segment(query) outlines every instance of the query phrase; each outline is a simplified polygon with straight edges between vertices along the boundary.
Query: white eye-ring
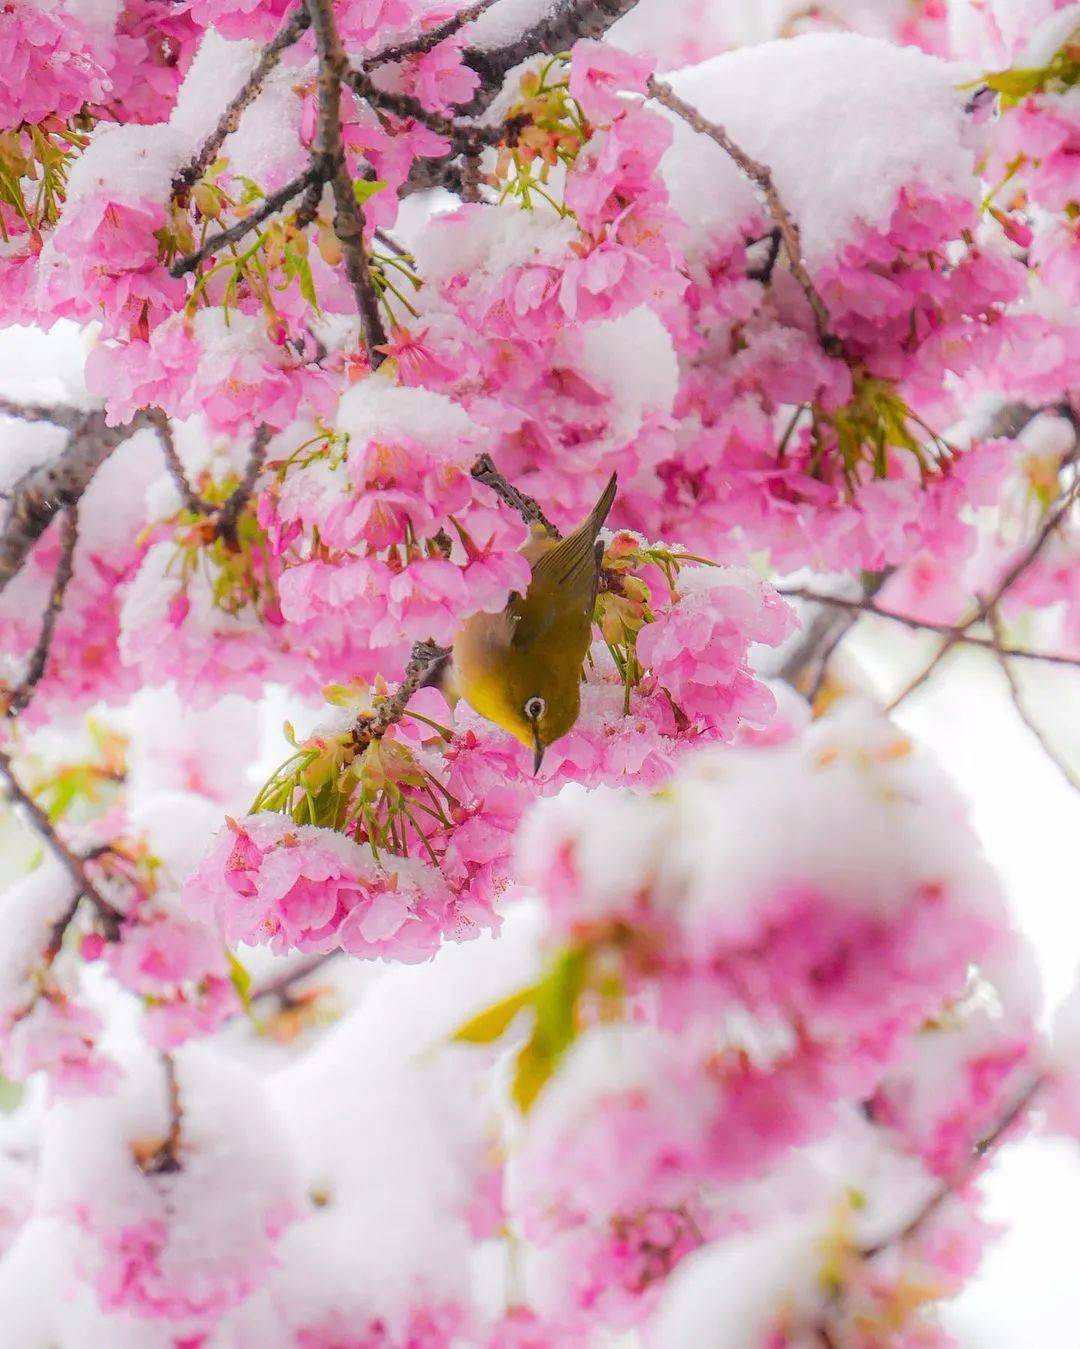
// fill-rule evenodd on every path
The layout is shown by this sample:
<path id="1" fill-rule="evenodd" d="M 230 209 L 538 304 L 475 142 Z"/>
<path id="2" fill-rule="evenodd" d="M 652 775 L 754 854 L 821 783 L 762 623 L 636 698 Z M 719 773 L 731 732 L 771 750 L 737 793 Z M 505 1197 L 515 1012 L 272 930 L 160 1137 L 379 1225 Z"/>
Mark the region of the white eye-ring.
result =
<path id="1" fill-rule="evenodd" d="M 534 696 L 527 700 L 524 706 L 524 713 L 527 720 L 535 722 L 539 720 L 544 714 L 546 710 L 546 704 L 544 699 L 538 696 Z"/>

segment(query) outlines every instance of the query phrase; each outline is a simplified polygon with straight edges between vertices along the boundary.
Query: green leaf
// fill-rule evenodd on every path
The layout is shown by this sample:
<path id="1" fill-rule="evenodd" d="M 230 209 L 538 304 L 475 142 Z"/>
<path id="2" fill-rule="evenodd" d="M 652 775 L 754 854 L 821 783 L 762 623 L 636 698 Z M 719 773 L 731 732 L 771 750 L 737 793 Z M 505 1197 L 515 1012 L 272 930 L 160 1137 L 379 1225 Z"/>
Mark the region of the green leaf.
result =
<path id="1" fill-rule="evenodd" d="M 534 1040 L 530 1040 L 521 1050 L 517 1057 L 511 1090 L 514 1101 L 523 1114 L 529 1111 L 543 1087 L 554 1073 L 555 1063 L 538 1049 Z"/>
<path id="2" fill-rule="evenodd" d="M 357 203 L 362 206 L 374 195 L 388 186 L 387 181 L 378 179 L 370 180 L 361 179 L 354 181 L 354 192 Z"/>
<path id="3" fill-rule="evenodd" d="M 226 949 L 225 954 L 229 969 L 230 978 L 245 1011 L 250 1011 L 252 979 L 249 972 L 232 951 Z"/>
<path id="4" fill-rule="evenodd" d="M 559 1062 L 578 1034 L 577 1005 L 584 987 L 588 968 L 589 952 L 582 948 L 570 948 L 557 956 L 550 969 L 533 991 L 533 1000 L 536 1011 L 536 1024 L 532 1035 L 517 1057 L 512 1089 L 513 1098 L 523 1113 L 529 1110 L 543 1087 L 555 1072 Z"/>
<path id="5" fill-rule="evenodd" d="M 246 205 L 263 198 L 265 194 L 262 188 L 253 180 L 242 175 L 236 175 L 236 181 L 243 186 L 243 194 L 240 200 L 241 204 Z"/>
<path id="6" fill-rule="evenodd" d="M 1038 90 L 1046 80 L 1050 68 L 1043 68 L 1013 68 L 988 75 L 985 81 L 987 86 L 1010 99 L 1021 99 Z"/>
<path id="7" fill-rule="evenodd" d="M 452 1036 L 452 1040 L 478 1044 L 489 1044 L 495 1042 L 505 1033 L 520 1011 L 533 1003 L 537 992 L 537 985 L 532 985 L 519 990 L 482 1011 L 459 1027 Z"/>

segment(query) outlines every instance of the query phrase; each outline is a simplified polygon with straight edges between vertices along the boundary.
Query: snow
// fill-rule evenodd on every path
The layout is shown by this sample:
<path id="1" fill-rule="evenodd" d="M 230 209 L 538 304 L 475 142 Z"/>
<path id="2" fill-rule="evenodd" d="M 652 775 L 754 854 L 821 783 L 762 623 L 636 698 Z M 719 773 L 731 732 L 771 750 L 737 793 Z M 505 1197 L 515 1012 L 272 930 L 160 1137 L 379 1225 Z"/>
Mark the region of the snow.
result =
<path id="1" fill-rule="evenodd" d="M 573 221 L 560 219 L 552 213 L 524 212 L 514 209 L 496 209 L 486 206 L 437 217 L 415 239 L 414 249 L 418 270 L 433 291 L 454 277 L 465 277 L 469 287 L 489 285 L 492 278 L 500 278 L 508 269 L 528 263 L 556 262 L 563 258 L 569 242 L 578 236 Z"/>
<path id="2" fill-rule="evenodd" d="M 666 1287 L 650 1340 L 651 1349 L 746 1349 L 750 1345 L 766 1342 L 779 1307 L 789 1304 L 797 1317 L 800 1311 L 812 1315 L 818 1262 L 818 1246 L 825 1234 L 817 1223 L 786 1222 L 726 1244 L 706 1248 L 686 1260 L 676 1271 Z"/>
<path id="3" fill-rule="evenodd" d="M 967 72 L 921 52 L 853 34 L 814 34 L 732 51 L 670 76 L 673 90 L 711 120 L 723 124 L 743 149 L 769 166 L 785 206 L 799 223 L 806 261 L 812 266 L 835 254 L 837 240 L 853 237 L 859 225 L 886 222 L 900 187 L 918 182 L 935 194 L 969 196 L 973 188 L 973 152 L 965 142 L 964 93 L 957 88 Z M 733 233 L 755 212 L 756 194 L 716 144 L 677 120 L 674 141 L 662 168 L 676 209 L 695 225 L 695 243 Z"/>
<path id="4" fill-rule="evenodd" d="M 497 47 L 514 40 L 557 8 L 553 0 L 496 0 L 495 4 L 481 15 L 468 29 L 470 44 L 482 48 Z"/>
<path id="5" fill-rule="evenodd" d="M 655 312 L 647 306 L 641 306 L 623 316 L 587 327 L 581 333 L 579 358 L 575 368 L 587 378 L 595 380 L 611 393 L 616 420 L 611 432 L 628 439 L 638 431 L 647 411 L 671 413 L 678 385 L 678 364 L 671 338 Z"/>
<path id="6" fill-rule="evenodd" d="M 0 893 L 0 1006 L 13 1012 L 29 1000 L 34 991 L 33 971 L 40 965 L 40 957 L 51 929 L 73 902 L 75 891 L 73 883 L 67 872 L 51 854 L 45 854 L 36 868 Z"/>
<path id="7" fill-rule="evenodd" d="M 485 1122 L 496 1107 L 490 1084 L 482 1081 L 489 1057 L 471 1046 L 445 1046 L 453 1030 L 482 1008 L 535 979 L 535 920 L 527 906 L 519 906 L 509 917 L 501 936 L 443 949 L 434 965 L 391 968 L 374 983 L 364 1001 L 301 1059 L 275 1076 L 269 1088 L 276 1107 L 287 1121 L 304 1168 L 306 1189 L 321 1200 L 281 1241 L 281 1268 L 264 1291 L 236 1315 L 235 1324 L 256 1345 L 260 1328 L 308 1325 L 333 1313 L 381 1315 L 393 1322 L 419 1301 L 434 1304 L 467 1296 L 471 1279 L 468 1209 L 474 1198 L 471 1174 L 484 1159 L 492 1137 Z"/>
<path id="8" fill-rule="evenodd" d="M 472 440 L 476 433 L 472 421 L 462 407 L 447 397 L 419 387 L 397 386 L 377 377 L 356 383 L 341 399 L 336 429 L 354 437 L 359 445 L 384 438 L 391 441 L 407 438 L 435 448 L 459 440 Z"/>

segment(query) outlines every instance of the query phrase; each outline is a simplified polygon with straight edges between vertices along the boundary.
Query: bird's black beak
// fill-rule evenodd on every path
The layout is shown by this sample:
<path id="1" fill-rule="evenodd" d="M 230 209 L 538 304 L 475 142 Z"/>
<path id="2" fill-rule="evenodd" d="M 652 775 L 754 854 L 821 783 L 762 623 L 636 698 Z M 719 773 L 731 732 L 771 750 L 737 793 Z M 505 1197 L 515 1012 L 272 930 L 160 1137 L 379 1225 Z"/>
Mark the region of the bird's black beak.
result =
<path id="1" fill-rule="evenodd" d="M 534 775 L 538 774 L 544 756 L 545 748 L 540 741 L 538 729 L 534 726 L 534 752 L 533 763 Z"/>

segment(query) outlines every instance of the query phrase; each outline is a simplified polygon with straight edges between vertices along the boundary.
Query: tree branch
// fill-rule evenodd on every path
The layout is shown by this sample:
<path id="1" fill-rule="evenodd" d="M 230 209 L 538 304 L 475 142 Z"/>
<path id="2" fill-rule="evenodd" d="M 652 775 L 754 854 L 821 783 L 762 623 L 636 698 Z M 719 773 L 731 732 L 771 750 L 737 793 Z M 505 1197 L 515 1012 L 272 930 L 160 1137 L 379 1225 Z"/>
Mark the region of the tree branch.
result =
<path id="1" fill-rule="evenodd" d="M 73 430 L 80 424 L 86 414 L 80 410 L 71 407 L 21 403 L 0 395 L 0 415 L 6 416 L 29 422 L 43 422 Z"/>
<path id="2" fill-rule="evenodd" d="M 349 66 L 337 28 L 331 0 L 306 0 L 315 34 L 319 64 L 318 87 L 319 112 L 315 144 L 315 163 L 321 166 L 324 177 L 330 181 L 335 202 L 334 231 L 342 247 L 346 271 L 352 285 L 361 322 L 362 335 L 372 369 L 378 368 L 385 356 L 377 348 L 387 342 L 379 311 L 377 295 L 371 277 L 363 238 L 364 216 L 345 165 L 340 113 L 342 80 Z"/>
<path id="3" fill-rule="evenodd" d="M 77 887 L 78 897 L 87 896 L 101 915 L 117 921 L 122 921 L 123 916 L 100 892 L 87 874 L 83 860 L 76 855 L 62 839 L 45 812 L 19 782 L 10 755 L 0 747 L 0 777 L 5 783 L 8 797 L 13 806 L 26 815 L 31 826 L 67 871 Z"/>
<path id="4" fill-rule="evenodd" d="M 949 638 L 955 637 L 964 644 L 987 649 L 1011 657 L 1069 666 L 1080 666 L 1080 658 L 1049 652 L 997 645 L 993 640 L 972 634 L 966 628 L 939 624 L 880 608 L 871 599 L 854 599 L 817 593 L 801 587 L 777 587 L 777 594 L 846 611 L 857 616 L 864 614 L 898 623 L 912 630 L 937 633 Z"/>
<path id="5" fill-rule="evenodd" d="M 10 494 L 7 514 L 0 529 L 0 593 L 20 570 L 33 547 L 58 512 L 77 503 L 99 467 L 117 447 L 137 431 L 154 424 L 146 413 L 140 412 L 125 427 L 106 426 L 104 411 L 99 411 L 79 413 L 70 438 L 63 451 L 47 463 L 24 474 L 15 484 Z"/>
<path id="6" fill-rule="evenodd" d="M 831 331 L 829 313 L 809 274 L 802 256 L 798 226 L 786 209 L 773 180 L 769 167 L 748 155 L 730 136 L 724 127 L 707 119 L 694 107 L 679 97 L 668 84 L 651 77 L 648 83 L 649 95 L 678 116 L 695 131 L 712 139 L 732 160 L 745 176 L 753 182 L 764 198 L 774 223 L 779 230 L 791 272 L 803 291 L 812 310 L 819 339 L 823 348 L 831 355 L 843 356 L 841 342 Z"/>
<path id="7" fill-rule="evenodd" d="M 317 183 L 320 188 L 325 179 L 324 167 L 312 165 L 302 173 L 265 198 L 255 210 L 228 228 L 211 235 L 193 252 L 174 261 L 169 268 L 171 277 L 180 278 L 197 269 L 201 262 L 224 247 L 243 238 L 269 217 L 276 213 L 302 192 Z"/>
<path id="8" fill-rule="evenodd" d="M 217 534 L 233 548 L 237 545 L 237 525 L 240 515 L 250 498 L 259 475 L 263 467 L 272 433 L 268 425 L 263 422 L 256 431 L 249 452 L 244 474 L 239 484 L 230 495 L 218 512 L 216 524 Z"/>
<path id="9" fill-rule="evenodd" d="M 160 1146 L 150 1155 L 141 1161 L 141 1170 L 148 1175 L 175 1174 L 182 1169 L 181 1156 L 183 1112 L 175 1061 L 172 1054 L 164 1052 L 161 1056 L 165 1074 L 169 1120 L 168 1131 Z"/>
<path id="10" fill-rule="evenodd" d="M 167 468 L 187 509 L 196 514 L 209 515 L 215 510 L 214 506 L 198 495 L 188 481 L 177 450 L 170 420 L 166 414 L 158 409 L 149 409 L 147 415 L 151 418 L 161 445 Z"/>
<path id="11" fill-rule="evenodd" d="M 177 196 L 196 183 L 214 161 L 226 138 L 237 130 L 241 114 L 257 97 L 270 73 L 279 63 L 284 51 L 295 43 L 310 24 L 309 16 L 301 0 L 299 7 L 289 16 L 276 35 L 263 50 L 251 74 L 237 95 L 230 101 L 213 131 L 196 155 L 173 179 L 172 196 Z"/>
<path id="12" fill-rule="evenodd" d="M 414 646 L 401 681 L 394 691 L 380 702 L 374 712 L 363 715 L 357 721 L 352 733 L 355 746 L 360 750 L 383 736 L 390 727 L 402 719 L 411 698 L 424 684 L 429 674 L 450 655 L 449 650 L 429 642 L 418 642 Z"/>
<path id="13" fill-rule="evenodd" d="M 474 116 L 484 111 L 499 93 L 506 75 L 515 67 L 536 53 L 558 53 L 569 49 L 580 38 L 600 38 L 616 22 L 635 7 L 639 0 L 559 0 L 553 11 L 509 42 L 491 48 L 473 47 L 465 50 L 463 61 L 480 76 L 481 84 L 471 101 L 460 108 L 461 114 Z"/>
<path id="14" fill-rule="evenodd" d="M 6 714 L 10 717 L 22 711 L 30 702 L 34 691 L 45 672 L 55 627 L 63 605 L 65 593 L 73 575 L 75 551 L 78 539 L 78 505 L 74 504 L 67 508 L 63 516 L 61 552 L 54 573 L 49 596 L 43 617 L 39 636 L 28 663 L 25 675 L 8 700 Z"/>
<path id="15" fill-rule="evenodd" d="M 492 5 L 497 0 L 476 0 L 451 17 L 425 32 L 380 51 L 365 60 L 365 68 L 372 69 L 387 63 L 396 62 L 411 56 L 427 53 L 475 19 Z"/>
<path id="16" fill-rule="evenodd" d="M 340 952 L 334 951 L 309 957 L 305 960 L 298 962 L 278 976 L 252 989 L 249 996 L 252 1003 L 271 998 L 275 999 L 283 1006 L 288 1004 L 293 986 L 310 976 L 335 958 Z"/>
<path id="17" fill-rule="evenodd" d="M 534 499 L 521 492 L 500 473 L 491 457 L 486 453 L 479 456 L 471 468 L 471 477 L 492 489 L 503 502 L 519 513 L 527 524 L 540 524 L 551 537 L 560 538 L 560 532 L 547 517 Z"/>
<path id="18" fill-rule="evenodd" d="M 1022 686 L 1008 659 L 1008 649 L 1004 647 L 1000 615 L 996 607 L 990 607 L 987 617 L 994 639 L 994 650 L 1000 668 L 1007 682 L 1013 704 L 1021 720 L 1036 739 L 1047 756 L 1072 788 L 1080 791 L 1080 780 L 1063 757 L 1050 738 L 1038 724 L 1027 707 Z"/>
<path id="19" fill-rule="evenodd" d="M 941 1185 L 913 1218 L 892 1236 L 860 1252 L 864 1259 L 870 1260 L 883 1252 L 916 1236 L 949 1198 L 965 1187 L 978 1172 L 984 1159 L 998 1147 L 1010 1130 L 1028 1110 L 1048 1080 L 1046 1074 L 1041 1073 L 1032 1079 L 990 1132 L 975 1142 L 968 1157 Z"/>
<path id="20" fill-rule="evenodd" d="M 1061 524 L 1065 521 L 1080 491 L 1079 475 L 1061 497 L 1056 507 L 1049 512 L 1033 541 L 1008 570 L 991 595 L 979 604 L 974 615 L 947 637 L 936 654 L 917 676 L 883 709 L 890 713 L 916 690 L 927 682 L 947 655 L 959 642 L 964 641 L 970 628 L 986 620 L 1012 586 L 1037 558 Z M 1080 440 L 1062 463 L 1059 472 L 1074 463 L 1080 450 Z"/>

